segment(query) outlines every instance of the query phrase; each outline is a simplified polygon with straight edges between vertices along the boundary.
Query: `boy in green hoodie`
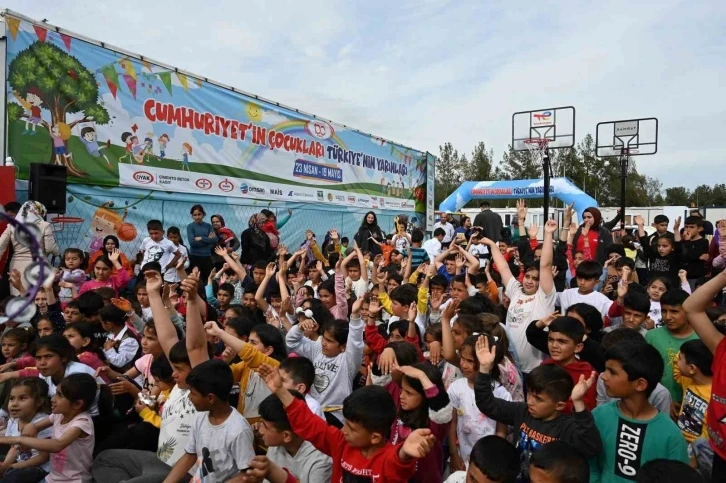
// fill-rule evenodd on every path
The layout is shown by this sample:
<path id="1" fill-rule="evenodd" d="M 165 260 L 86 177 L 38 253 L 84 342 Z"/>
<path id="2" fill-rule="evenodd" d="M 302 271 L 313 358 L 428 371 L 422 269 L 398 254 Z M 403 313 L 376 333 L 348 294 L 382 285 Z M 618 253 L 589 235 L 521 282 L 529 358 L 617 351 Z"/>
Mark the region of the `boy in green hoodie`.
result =
<path id="1" fill-rule="evenodd" d="M 621 399 L 597 407 L 592 413 L 601 436 L 603 451 L 595 457 L 590 459 L 590 483 L 615 483 L 633 481 L 641 466 L 649 461 L 657 459 L 669 459 L 689 463 L 686 442 L 676 424 L 665 414 L 660 412 L 648 402 L 648 398 L 663 375 L 664 363 L 657 349 L 643 342 L 625 341 L 608 349 L 606 356 L 606 369 L 602 377 L 608 396 Z"/>

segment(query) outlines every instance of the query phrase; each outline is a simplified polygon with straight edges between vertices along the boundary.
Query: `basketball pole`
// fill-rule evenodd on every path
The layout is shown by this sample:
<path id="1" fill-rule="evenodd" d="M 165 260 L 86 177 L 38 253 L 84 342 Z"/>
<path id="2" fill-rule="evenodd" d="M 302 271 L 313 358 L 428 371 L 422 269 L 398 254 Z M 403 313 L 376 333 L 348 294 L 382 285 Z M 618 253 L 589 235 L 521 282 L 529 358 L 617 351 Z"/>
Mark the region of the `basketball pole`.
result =
<path id="1" fill-rule="evenodd" d="M 624 233 L 625 227 L 625 222 L 626 200 L 626 183 L 628 167 L 628 156 L 621 154 L 620 158 L 621 172 L 621 219 L 620 223 L 621 229 Z"/>
<path id="2" fill-rule="evenodd" d="M 544 184 L 543 188 L 544 192 L 543 202 L 544 218 L 544 224 L 549 220 L 548 216 L 550 197 L 550 158 L 549 149 L 545 148 L 544 152 L 543 161 L 544 179 L 543 177 Z"/>

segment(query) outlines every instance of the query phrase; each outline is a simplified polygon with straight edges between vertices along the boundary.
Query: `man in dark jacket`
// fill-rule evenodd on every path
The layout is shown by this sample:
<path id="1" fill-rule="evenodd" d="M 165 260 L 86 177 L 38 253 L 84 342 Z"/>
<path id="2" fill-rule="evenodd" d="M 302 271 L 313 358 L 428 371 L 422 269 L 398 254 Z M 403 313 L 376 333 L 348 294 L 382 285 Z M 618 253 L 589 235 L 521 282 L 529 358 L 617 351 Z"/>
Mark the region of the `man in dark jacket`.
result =
<path id="1" fill-rule="evenodd" d="M 477 214 L 474 220 L 473 226 L 477 226 L 482 228 L 484 236 L 495 242 L 499 242 L 502 238 L 501 233 L 503 226 L 501 217 L 497 214 L 491 211 L 489 201 L 482 201 L 480 204 L 481 212 Z"/>

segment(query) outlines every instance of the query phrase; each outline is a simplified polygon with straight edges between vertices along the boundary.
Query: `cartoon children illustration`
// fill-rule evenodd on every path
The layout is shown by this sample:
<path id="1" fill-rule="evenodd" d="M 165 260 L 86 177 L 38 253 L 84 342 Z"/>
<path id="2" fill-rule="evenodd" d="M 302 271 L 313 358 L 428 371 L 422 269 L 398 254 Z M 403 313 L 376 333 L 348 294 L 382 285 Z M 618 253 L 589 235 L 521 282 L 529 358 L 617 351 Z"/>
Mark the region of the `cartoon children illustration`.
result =
<path id="1" fill-rule="evenodd" d="M 160 136 L 158 141 L 159 143 L 160 154 L 159 158 L 164 160 L 165 156 L 165 153 L 166 147 L 170 139 L 168 135 L 165 133 Z"/>
<path id="2" fill-rule="evenodd" d="M 130 132 L 124 132 L 121 136 L 122 142 L 125 143 L 125 155 L 119 158 L 119 162 L 123 159 L 128 159 L 130 164 L 133 159 L 134 155 L 133 150 L 134 146 L 138 145 L 138 137 Z"/>
<path id="3" fill-rule="evenodd" d="M 66 161 L 72 161 L 72 153 L 67 152 L 66 140 L 70 138 L 71 130 L 67 124 L 63 123 L 56 123 L 49 127 L 50 134 L 53 141 L 55 160 L 55 164 L 60 165 L 64 165 L 62 158 L 65 158 Z"/>
<path id="4" fill-rule="evenodd" d="M 92 218 L 90 229 L 91 242 L 89 246 L 89 253 L 93 254 L 103 248 L 103 242 L 106 237 L 110 235 L 117 236 L 120 241 L 127 242 L 133 241 L 136 237 L 136 230 L 132 225 L 124 221 L 125 217 L 116 211 L 106 207 L 105 203 L 96 210 Z"/>
<path id="5" fill-rule="evenodd" d="M 110 147 L 110 140 L 107 141 L 106 145 L 99 146 L 97 142 L 97 136 L 95 126 L 86 126 L 81 129 L 80 134 L 80 139 L 85 146 L 90 156 L 97 158 L 103 157 L 106 161 L 108 166 L 112 166 L 107 156 L 99 151 Z M 94 118 L 90 117 L 88 118 L 92 120 Z"/>
<path id="6" fill-rule="evenodd" d="M 42 93 L 37 87 L 30 87 L 27 92 L 24 99 L 18 91 L 13 91 L 13 93 L 20 103 L 26 110 L 26 115 L 25 128 L 22 134 L 24 135 L 28 134 L 32 135 L 36 135 L 36 126 L 41 123 L 41 110 L 40 106 L 43 104 Z M 32 124 L 32 130 L 30 127 Z"/>
<path id="7" fill-rule="evenodd" d="M 140 146 L 136 146 L 133 148 L 134 156 L 138 164 L 143 164 L 144 162 L 148 162 L 147 157 L 153 157 L 153 141 L 151 137 L 146 137 L 144 140 L 144 144 Z M 153 135 L 150 132 L 149 135 Z"/>
<path id="8" fill-rule="evenodd" d="M 192 146 L 188 143 L 183 143 L 182 146 L 183 151 L 182 156 L 182 170 L 185 170 L 190 171 L 189 164 L 189 158 L 192 154 Z"/>

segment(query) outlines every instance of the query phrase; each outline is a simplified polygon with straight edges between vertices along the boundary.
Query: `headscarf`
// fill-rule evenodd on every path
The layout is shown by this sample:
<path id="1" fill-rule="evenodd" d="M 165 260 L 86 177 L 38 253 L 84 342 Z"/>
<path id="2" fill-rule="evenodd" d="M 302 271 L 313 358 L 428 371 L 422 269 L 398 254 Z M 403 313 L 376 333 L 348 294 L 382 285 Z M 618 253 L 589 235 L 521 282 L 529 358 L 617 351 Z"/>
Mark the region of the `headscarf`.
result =
<path id="1" fill-rule="evenodd" d="M 21 207 L 16 217 L 16 221 L 20 223 L 37 224 L 41 221 L 43 221 L 47 213 L 45 206 L 39 202 L 30 200 L 32 201 L 26 201 Z"/>
<path id="2" fill-rule="evenodd" d="M 115 245 L 117 249 L 120 249 L 120 245 L 119 240 L 116 236 L 112 235 L 107 235 L 103 240 L 103 245 L 101 249 L 107 256 L 108 252 L 106 250 L 106 245 L 107 241 L 111 240 L 114 241 Z"/>
<path id="3" fill-rule="evenodd" d="M 267 219 L 262 213 L 254 213 L 249 219 L 248 224 L 250 231 L 250 240 L 253 245 L 263 251 L 266 247 L 266 242 L 267 237 L 266 233 L 262 230 L 262 226 Z"/>
<path id="4" fill-rule="evenodd" d="M 592 215 L 594 219 L 592 228 L 597 229 L 599 229 L 601 225 L 602 221 L 602 215 L 599 209 L 595 207 L 590 207 L 586 209 L 585 208 L 584 212 L 588 212 Z"/>
<path id="5" fill-rule="evenodd" d="M 261 229 L 266 233 L 270 240 L 270 245 L 273 250 L 277 250 L 279 243 L 279 234 L 274 217 L 274 213 L 268 210 L 265 209 L 261 210 L 261 215 L 266 217 L 266 221 L 262 224 Z"/>

